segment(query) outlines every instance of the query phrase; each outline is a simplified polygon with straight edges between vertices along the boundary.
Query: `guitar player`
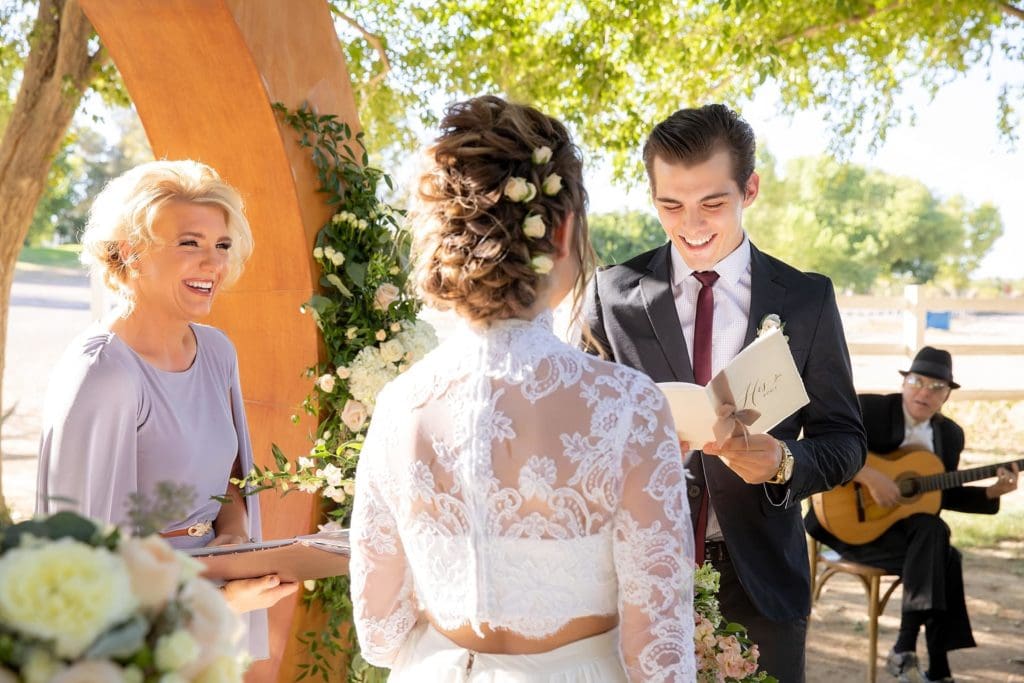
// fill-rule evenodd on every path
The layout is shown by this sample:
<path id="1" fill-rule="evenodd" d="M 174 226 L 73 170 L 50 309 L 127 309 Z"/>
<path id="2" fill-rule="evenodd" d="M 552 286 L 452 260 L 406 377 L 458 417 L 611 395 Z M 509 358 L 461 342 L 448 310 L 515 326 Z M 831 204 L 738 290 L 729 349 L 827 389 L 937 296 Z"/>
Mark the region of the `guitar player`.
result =
<path id="1" fill-rule="evenodd" d="M 950 529 L 937 515 L 915 514 L 896 522 L 876 540 L 860 545 L 847 545 L 822 528 L 812 508 L 804 521 L 810 535 L 833 548 L 847 559 L 901 573 L 903 584 L 902 620 L 896 642 L 886 661 L 886 669 L 901 682 L 953 681 L 947 657 L 949 650 L 975 646 L 965 602 L 960 553 L 950 545 Z M 953 380 L 951 356 L 947 351 L 926 346 L 917 353 L 908 371 L 900 371 L 904 379 L 901 393 L 885 395 L 859 395 L 870 452 L 882 455 L 907 447 L 929 450 L 939 456 L 947 472 L 956 472 L 964 445 L 964 430 L 939 411 L 958 384 Z M 1018 467 L 1015 463 L 1011 469 L 998 468 L 996 483 L 989 486 L 961 486 L 943 491 L 941 508 L 989 515 L 999 511 L 1000 496 L 1017 488 Z M 901 496 L 894 480 L 879 470 L 867 465 L 853 479 L 867 489 L 873 499 L 884 506 L 899 505 Z M 915 646 L 920 626 L 924 625 L 929 665 L 926 673 L 920 670 Z"/>

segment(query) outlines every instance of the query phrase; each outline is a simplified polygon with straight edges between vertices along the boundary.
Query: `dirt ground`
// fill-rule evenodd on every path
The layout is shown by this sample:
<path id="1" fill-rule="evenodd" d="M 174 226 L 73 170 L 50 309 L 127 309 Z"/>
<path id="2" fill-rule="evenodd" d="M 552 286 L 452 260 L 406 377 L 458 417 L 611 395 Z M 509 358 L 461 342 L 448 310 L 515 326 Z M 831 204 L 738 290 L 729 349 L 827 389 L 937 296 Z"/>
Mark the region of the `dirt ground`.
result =
<path id="1" fill-rule="evenodd" d="M 1024 540 L 1002 543 L 999 547 L 964 551 L 964 574 L 968 608 L 978 647 L 950 652 L 951 667 L 957 682 L 1024 683 Z M 867 599 L 865 591 L 857 579 L 848 575 L 837 575 L 830 579 L 813 609 L 808 638 L 808 681 L 835 683 L 866 681 L 867 661 Z M 884 671 L 884 658 L 895 640 L 899 622 L 901 591 L 898 587 L 879 621 L 878 658 L 878 682 L 895 680 Z M 918 652 L 924 660 L 924 635 L 919 640 Z"/>

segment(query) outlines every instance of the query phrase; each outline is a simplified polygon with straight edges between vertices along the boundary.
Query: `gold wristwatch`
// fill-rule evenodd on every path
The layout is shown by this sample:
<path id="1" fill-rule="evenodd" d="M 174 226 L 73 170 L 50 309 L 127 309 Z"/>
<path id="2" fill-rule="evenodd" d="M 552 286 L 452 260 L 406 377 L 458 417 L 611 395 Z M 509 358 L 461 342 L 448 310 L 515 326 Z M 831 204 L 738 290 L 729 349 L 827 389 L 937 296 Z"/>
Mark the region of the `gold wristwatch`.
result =
<path id="1" fill-rule="evenodd" d="M 780 461 L 779 467 L 775 474 L 767 483 L 777 484 L 781 485 L 787 483 L 792 477 L 795 460 L 791 451 L 785 442 L 780 440 L 779 443 L 782 453 L 782 457 Z"/>

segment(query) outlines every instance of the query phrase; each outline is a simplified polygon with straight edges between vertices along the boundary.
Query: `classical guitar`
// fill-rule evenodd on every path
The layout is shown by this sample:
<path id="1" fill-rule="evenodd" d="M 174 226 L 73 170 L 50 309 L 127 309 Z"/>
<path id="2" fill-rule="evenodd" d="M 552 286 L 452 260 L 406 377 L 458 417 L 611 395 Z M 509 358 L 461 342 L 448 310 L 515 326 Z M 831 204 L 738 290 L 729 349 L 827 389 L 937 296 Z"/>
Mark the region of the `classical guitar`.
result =
<path id="1" fill-rule="evenodd" d="M 885 473 L 897 483 L 902 499 L 901 503 L 895 507 L 886 507 L 875 502 L 866 486 L 852 482 L 812 496 L 813 509 L 821 525 L 838 539 L 849 544 L 864 544 L 877 538 L 898 520 L 920 513 L 938 514 L 941 503 L 941 491 L 974 481 L 994 477 L 999 467 L 1009 467 L 1015 463 L 1024 470 L 1024 459 L 950 472 L 946 472 L 940 458 L 927 450 L 902 449 L 883 456 L 868 453 L 866 464 Z"/>

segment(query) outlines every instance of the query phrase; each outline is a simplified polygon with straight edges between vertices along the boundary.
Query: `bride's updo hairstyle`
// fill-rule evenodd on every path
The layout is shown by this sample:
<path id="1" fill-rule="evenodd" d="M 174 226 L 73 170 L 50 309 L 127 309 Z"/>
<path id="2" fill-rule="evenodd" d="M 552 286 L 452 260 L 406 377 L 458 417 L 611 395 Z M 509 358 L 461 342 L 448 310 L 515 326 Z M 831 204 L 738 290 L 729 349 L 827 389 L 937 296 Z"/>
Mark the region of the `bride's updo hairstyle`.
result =
<path id="1" fill-rule="evenodd" d="M 570 213 L 574 215 L 572 248 L 580 269 L 573 292 L 577 302 L 595 259 L 588 237 L 586 217 L 587 196 L 582 181 L 582 159 L 563 124 L 531 107 L 486 95 L 451 105 L 441 123 L 441 135 L 426 152 L 426 169 L 421 176 L 411 215 L 415 276 L 420 293 L 429 305 L 439 309 L 452 309 L 472 322 L 523 317 L 542 294 L 555 250 L 552 233 Z"/>

